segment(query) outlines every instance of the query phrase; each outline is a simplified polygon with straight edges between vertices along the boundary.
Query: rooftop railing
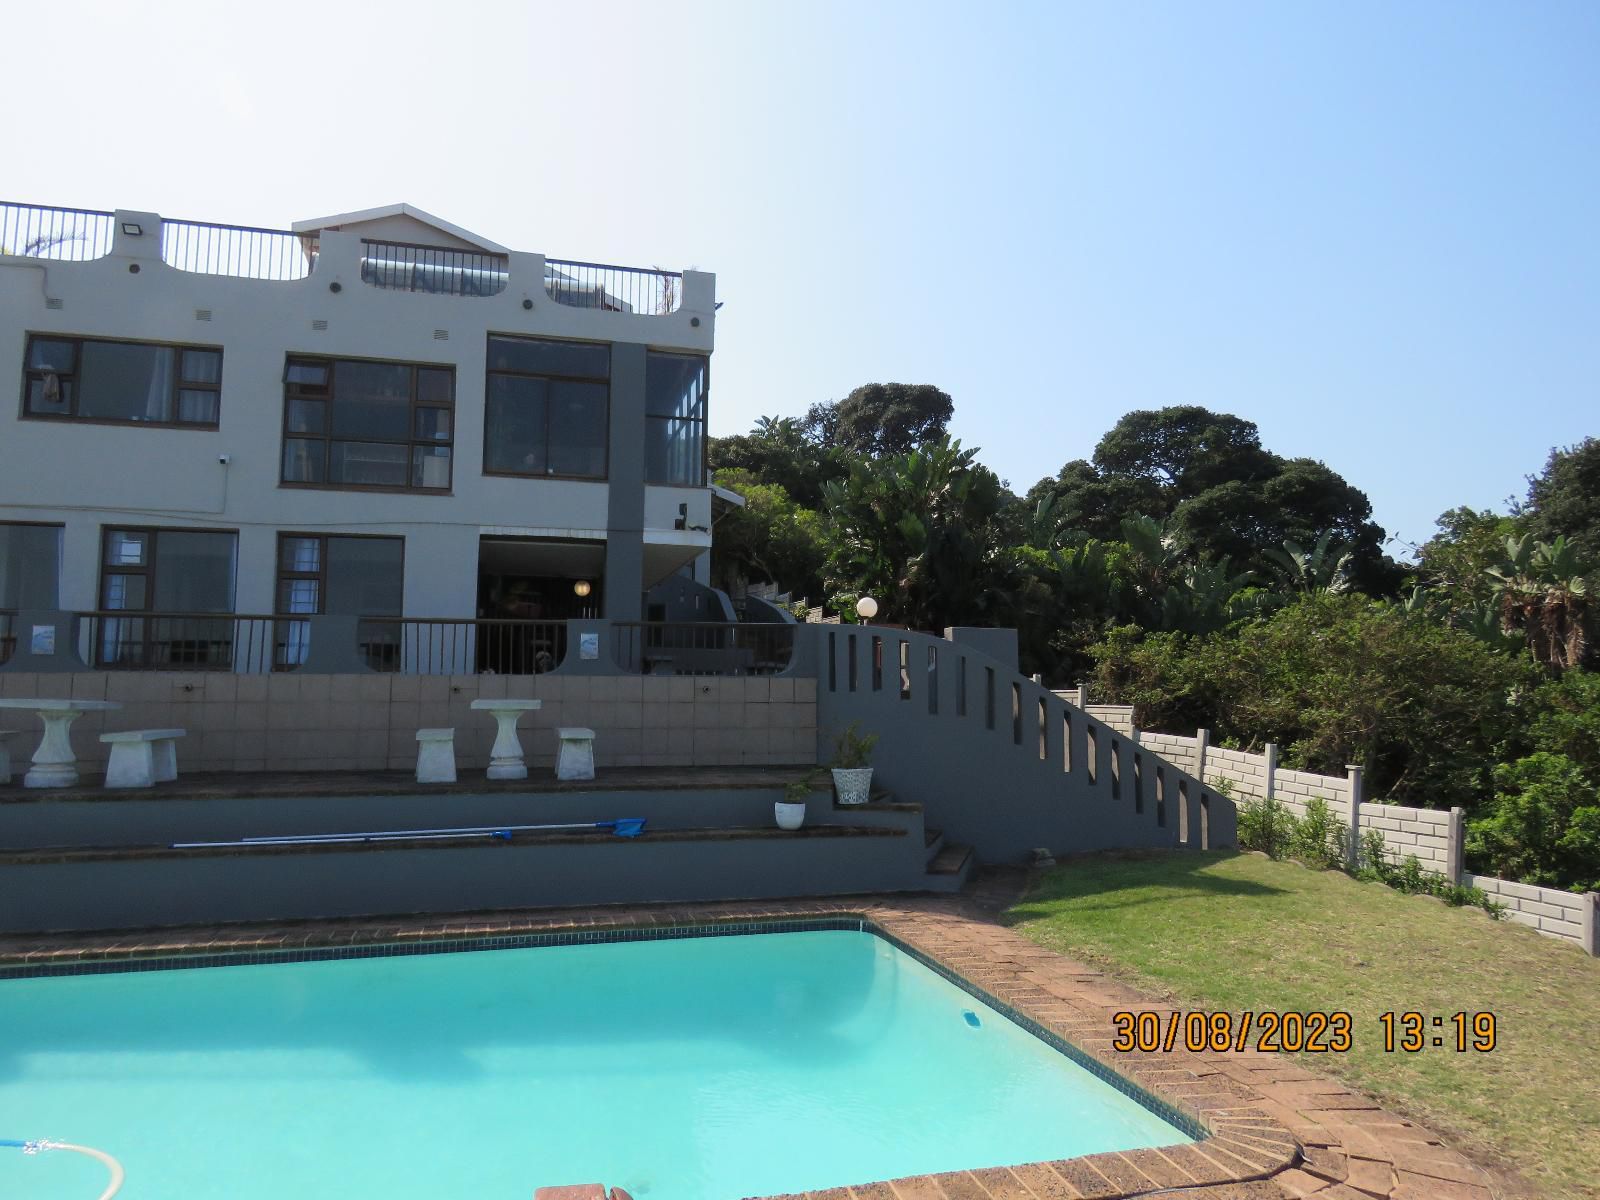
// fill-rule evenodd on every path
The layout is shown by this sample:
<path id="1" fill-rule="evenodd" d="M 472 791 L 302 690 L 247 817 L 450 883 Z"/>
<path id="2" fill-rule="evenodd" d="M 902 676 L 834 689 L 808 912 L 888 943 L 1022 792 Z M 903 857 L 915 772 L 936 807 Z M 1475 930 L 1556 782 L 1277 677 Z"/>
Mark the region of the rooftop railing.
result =
<path id="1" fill-rule="evenodd" d="M 290 281 L 304 279 L 309 275 L 315 259 L 315 240 L 313 236 L 280 230 L 163 219 L 161 256 L 168 265 L 188 272 L 263 280 Z"/>
<path id="2" fill-rule="evenodd" d="M 506 255 L 436 246 L 362 239 L 361 278 L 364 283 L 378 287 L 434 294 L 473 296 L 493 296 L 505 290 L 509 277 L 508 260 Z"/>
<path id="3" fill-rule="evenodd" d="M 682 302 L 682 273 L 557 259 L 546 259 L 545 289 L 552 299 L 565 306 L 650 315 L 664 315 L 677 311 Z"/>
<path id="4" fill-rule="evenodd" d="M 0 202 L 0 254 L 63 261 L 89 261 L 109 254 L 114 240 L 114 214 L 110 212 Z"/>

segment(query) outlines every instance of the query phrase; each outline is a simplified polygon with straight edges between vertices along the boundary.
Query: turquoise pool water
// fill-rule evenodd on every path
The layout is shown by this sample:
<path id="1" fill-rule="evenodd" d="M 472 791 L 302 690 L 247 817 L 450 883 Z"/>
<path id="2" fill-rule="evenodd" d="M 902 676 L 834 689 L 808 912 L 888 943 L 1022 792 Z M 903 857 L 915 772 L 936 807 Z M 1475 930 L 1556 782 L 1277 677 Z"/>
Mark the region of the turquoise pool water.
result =
<path id="1" fill-rule="evenodd" d="M 46 1137 L 103 1148 L 123 1162 L 129 1178 L 118 1200 L 312 1200 L 378 1195 L 391 1200 L 528 1200 L 536 1186 L 594 1181 L 627 1188 L 639 1200 L 718 1200 L 1188 1141 L 1184 1134 L 880 938 L 857 931 L 819 931 L 0 981 L 0 1138 Z M 74 1155 L 0 1149 L 0 1196 L 20 1200 L 94 1200 L 106 1180 L 103 1167 Z"/>

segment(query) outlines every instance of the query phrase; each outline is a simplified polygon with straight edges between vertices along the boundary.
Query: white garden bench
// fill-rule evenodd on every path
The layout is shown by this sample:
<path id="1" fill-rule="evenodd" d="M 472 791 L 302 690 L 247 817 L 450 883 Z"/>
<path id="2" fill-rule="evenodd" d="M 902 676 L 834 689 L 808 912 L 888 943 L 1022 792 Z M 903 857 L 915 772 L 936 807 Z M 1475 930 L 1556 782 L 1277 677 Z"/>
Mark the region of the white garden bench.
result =
<path id="1" fill-rule="evenodd" d="M 187 735 L 185 729 L 155 729 L 114 732 L 100 735 L 101 742 L 111 745 L 104 787 L 109 788 L 137 788 L 150 787 L 155 783 L 175 780 L 177 776 L 175 741 Z"/>
<path id="2" fill-rule="evenodd" d="M 593 745 L 595 734 L 592 729 L 577 727 L 560 727 L 555 731 L 560 742 L 555 776 L 560 780 L 593 780 L 595 776 Z"/>
<path id="3" fill-rule="evenodd" d="M 17 735 L 20 731 L 10 730 L 0 730 L 0 785 L 5 785 L 11 782 L 12 769 L 9 750 L 6 744 L 7 739 Z"/>
<path id="4" fill-rule="evenodd" d="M 416 731 L 418 750 L 415 779 L 419 783 L 452 783 L 457 781 L 454 747 L 455 728 L 421 728 Z"/>

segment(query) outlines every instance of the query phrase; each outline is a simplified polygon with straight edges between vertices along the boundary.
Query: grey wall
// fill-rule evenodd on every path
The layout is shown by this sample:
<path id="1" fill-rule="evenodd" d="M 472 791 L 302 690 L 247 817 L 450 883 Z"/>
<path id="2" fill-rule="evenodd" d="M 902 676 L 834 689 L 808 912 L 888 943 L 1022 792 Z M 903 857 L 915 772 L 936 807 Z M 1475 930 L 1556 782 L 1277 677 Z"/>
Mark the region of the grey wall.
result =
<path id="1" fill-rule="evenodd" d="M 999 661 L 971 648 L 922 634 L 867 626 L 799 626 L 795 636 L 815 641 L 818 667 L 819 761 L 827 762 L 834 732 L 854 721 L 881 735 L 874 757 L 875 780 L 901 799 L 923 803 L 928 826 L 943 829 L 951 840 L 972 844 L 984 862 L 1016 862 L 1037 846 L 1064 853 L 1116 848 L 1236 845 L 1233 804 Z M 873 639 L 882 639 L 882 678 L 875 681 Z M 900 645 L 906 645 L 907 669 L 902 679 Z M 966 698 L 962 713 L 960 679 L 964 669 Z M 849 666 L 853 654 L 856 666 L 853 690 Z M 1071 718 L 1065 743 L 1063 717 Z"/>
<path id="2" fill-rule="evenodd" d="M 611 356 L 608 526 L 605 568 L 604 617 L 614 620 L 639 620 L 642 615 L 643 573 L 645 386 L 647 348 L 641 344 L 613 343 Z"/>

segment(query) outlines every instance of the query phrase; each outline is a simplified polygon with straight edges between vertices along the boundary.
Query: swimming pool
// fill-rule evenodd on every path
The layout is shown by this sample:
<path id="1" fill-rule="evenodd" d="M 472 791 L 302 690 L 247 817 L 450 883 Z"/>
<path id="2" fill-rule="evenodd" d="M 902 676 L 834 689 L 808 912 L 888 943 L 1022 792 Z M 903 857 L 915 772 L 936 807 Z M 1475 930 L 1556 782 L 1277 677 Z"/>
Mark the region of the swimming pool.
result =
<path id="1" fill-rule="evenodd" d="M 107 1149 L 128 1169 L 121 1200 L 223 1195 L 239 1200 L 385 1195 L 393 1200 L 526 1200 L 536 1186 L 593 1181 L 626 1188 L 639 1200 L 717 1200 L 1185 1142 L 1190 1136 L 879 936 L 856 928 L 648 940 L 0 981 L 0 1137 L 48 1137 Z M 66 1154 L 24 1155 L 0 1152 L 0 1196 L 71 1200 L 97 1196 L 106 1176 L 97 1163 Z"/>

